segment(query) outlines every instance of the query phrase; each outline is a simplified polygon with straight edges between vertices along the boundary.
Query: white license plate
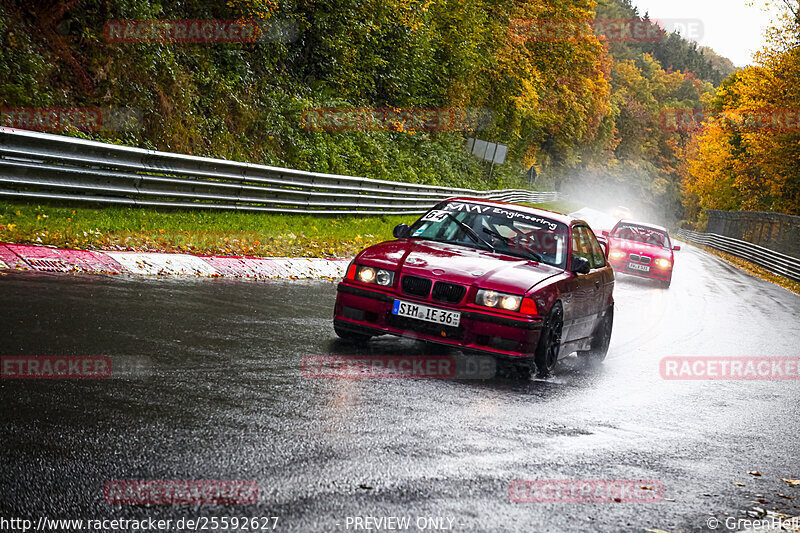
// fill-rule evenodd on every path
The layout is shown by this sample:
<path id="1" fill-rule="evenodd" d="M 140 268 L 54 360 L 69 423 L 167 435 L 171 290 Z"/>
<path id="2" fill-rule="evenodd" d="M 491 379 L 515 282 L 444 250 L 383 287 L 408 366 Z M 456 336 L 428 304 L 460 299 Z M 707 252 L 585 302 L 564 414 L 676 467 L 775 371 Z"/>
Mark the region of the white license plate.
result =
<path id="1" fill-rule="evenodd" d="M 650 270 L 650 266 L 641 265 L 636 263 L 628 263 L 628 268 L 634 270 L 642 271 L 645 272 L 649 272 Z"/>
<path id="2" fill-rule="evenodd" d="M 427 306 L 419 304 L 395 300 L 392 311 L 393 314 L 398 316 L 416 319 L 447 326 L 458 327 L 460 322 L 461 313 Z"/>

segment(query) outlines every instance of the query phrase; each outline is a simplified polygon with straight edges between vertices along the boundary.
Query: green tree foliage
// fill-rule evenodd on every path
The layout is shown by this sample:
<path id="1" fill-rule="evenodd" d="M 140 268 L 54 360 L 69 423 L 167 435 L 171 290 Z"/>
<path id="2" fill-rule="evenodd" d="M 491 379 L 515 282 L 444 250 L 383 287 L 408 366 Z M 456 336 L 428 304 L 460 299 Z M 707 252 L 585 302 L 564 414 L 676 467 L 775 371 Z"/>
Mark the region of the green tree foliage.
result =
<path id="1" fill-rule="evenodd" d="M 677 210 L 680 157 L 689 136 L 660 128 L 660 115 L 667 107 L 698 107 L 730 68 L 721 58 L 671 33 L 652 43 L 611 42 L 591 34 L 572 39 L 531 39 L 513 32 L 515 21 L 566 21 L 588 25 L 593 18 L 641 18 L 628 0 L 515 0 L 253 0 L 162 2 L 153 0 L 30 0 L 0 4 L 0 101 L 5 108 L 76 106 L 130 107 L 141 112 L 140 126 L 126 131 L 68 132 L 72 134 L 151 148 L 329 172 L 443 185 L 479 187 L 520 186 L 526 169 L 534 165 L 548 185 L 575 182 L 577 176 L 592 176 L 593 182 L 637 191 L 652 204 Z M 304 112 L 320 107 L 449 108 L 487 111 L 493 119 L 477 132 L 467 127 L 443 131 L 421 131 L 402 123 L 388 131 L 316 131 L 303 127 Z M 105 23 L 112 20 L 220 19 L 258 21 L 264 37 L 256 42 L 242 43 L 109 42 L 102 33 Z M 464 151 L 465 137 L 474 135 L 509 145 L 509 163 L 496 168 L 493 182 L 487 180 L 488 166 Z"/>

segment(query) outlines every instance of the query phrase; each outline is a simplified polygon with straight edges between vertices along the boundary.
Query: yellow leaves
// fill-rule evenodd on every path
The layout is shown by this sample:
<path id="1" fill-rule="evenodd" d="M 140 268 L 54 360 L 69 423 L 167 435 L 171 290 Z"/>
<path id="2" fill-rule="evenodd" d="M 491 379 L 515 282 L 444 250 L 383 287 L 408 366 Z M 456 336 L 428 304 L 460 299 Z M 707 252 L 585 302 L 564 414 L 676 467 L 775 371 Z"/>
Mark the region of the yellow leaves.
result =
<path id="1" fill-rule="evenodd" d="M 797 164 L 797 147 L 800 142 L 800 131 L 785 120 L 790 115 L 795 123 L 800 103 L 800 96 L 796 91 L 786 90 L 787 84 L 794 85 L 800 76 L 800 54 L 789 52 L 774 54 L 770 61 L 740 70 L 734 81 L 721 88 L 713 104 L 722 110 L 713 126 L 698 136 L 698 155 L 689 163 L 690 177 L 695 192 L 699 197 L 701 206 L 709 209 L 779 211 L 794 213 L 800 209 L 800 168 Z"/>
<path id="2" fill-rule="evenodd" d="M 13 230 L 17 227 L 15 223 L 14 225 L 12 222 L 12 224 L 8 224 L 6 227 L 9 231 Z"/>

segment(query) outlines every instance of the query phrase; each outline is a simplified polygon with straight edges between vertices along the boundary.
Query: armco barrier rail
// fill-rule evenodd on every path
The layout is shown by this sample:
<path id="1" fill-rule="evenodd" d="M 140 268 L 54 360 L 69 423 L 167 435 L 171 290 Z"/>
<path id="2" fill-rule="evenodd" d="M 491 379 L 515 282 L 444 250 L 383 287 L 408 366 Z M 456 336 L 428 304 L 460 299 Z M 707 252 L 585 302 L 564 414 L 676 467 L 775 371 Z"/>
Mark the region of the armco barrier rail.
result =
<path id="1" fill-rule="evenodd" d="M 753 262 L 769 271 L 796 281 L 800 281 L 800 260 L 748 242 L 711 233 L 701 233 L 682 229 L 677 232 L 677 237 L 690 242 L 707 246 Z"/>
<path id="2" fill-rule="evenodd" d="M 795 258 L 800 259 L 800 216 L 769 212 L 733 211 L 707 210 L 708 220 L 706 232 L 725 236 L 749 242 Z"/>
<path id="3" fill-rule="evenodd" d="M 160 207 L 217 209 L 304 214 L 356 214 L 373 215 L 422 213 L 438 201 L 453 196 L 467 196 L 512 202 L 540 202 L 556 200 L 557 193 L 515 189 L 486 191 L 432 186 L 302 171 L 240 162 L 147 150 L 68 137 L 2 127 L 0 131 L 0 196 L 55 201 L 84 201 L 107 204 Z"/>

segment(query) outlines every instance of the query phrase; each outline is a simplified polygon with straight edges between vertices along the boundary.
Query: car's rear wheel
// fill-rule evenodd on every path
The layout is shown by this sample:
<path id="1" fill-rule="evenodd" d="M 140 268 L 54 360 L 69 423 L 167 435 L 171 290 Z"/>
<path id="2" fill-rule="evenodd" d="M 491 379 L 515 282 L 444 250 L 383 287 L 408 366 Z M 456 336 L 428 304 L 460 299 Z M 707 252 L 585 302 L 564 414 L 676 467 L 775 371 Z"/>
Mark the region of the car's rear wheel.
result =
<path id="1" fill-rule="evenodd" d="M 563 325 L 563 310 L 560 302 L 556 302 L 550 312 L 545 322 L 545 325 L 536 350 L 534 359 L 539 375 L 545 375 L 550 374 L 557 364 L 560 350 Z"/>
<path id="2" fill-rule="evenodd" d="M 592 340 L 590 350 L 577 352 L 581 356 L 586 357 L 596 362 L 602 362 L 606 357 L 609 348 L 613 324 L 614 309 L 612 304 L 606 311 L 596 327 Z"/>
<path id="3" fill-rule="evenodd" d="M 366 343 L 372 336 L 367 334 L 359 333 L 343 328 L 339 324 L 334 323 L 334 329 L 336 334 L 343 340 L 354 343 Z"/>

